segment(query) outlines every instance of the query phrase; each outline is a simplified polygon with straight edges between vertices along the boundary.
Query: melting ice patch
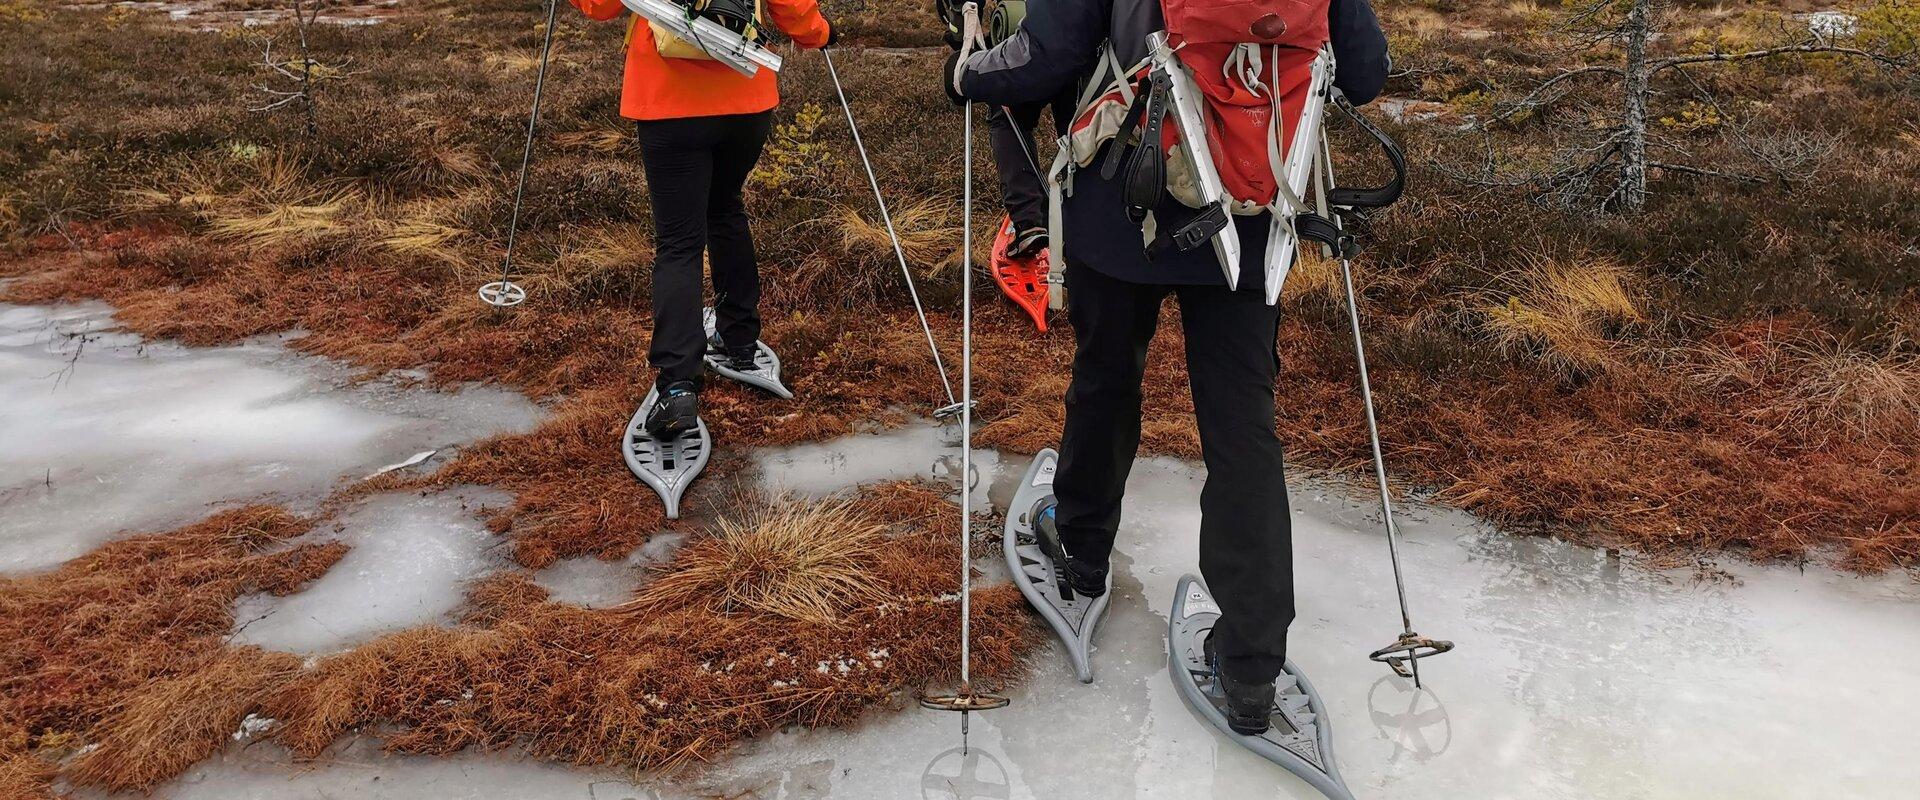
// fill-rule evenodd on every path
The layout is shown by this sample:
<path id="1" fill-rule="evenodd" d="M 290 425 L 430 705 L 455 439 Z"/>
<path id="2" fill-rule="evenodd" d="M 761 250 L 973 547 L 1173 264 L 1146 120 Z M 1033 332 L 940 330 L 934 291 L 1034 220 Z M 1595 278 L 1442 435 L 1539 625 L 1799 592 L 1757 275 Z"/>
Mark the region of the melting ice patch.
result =
<path id="1" fill-rule="evenodd" d="M 284 597 L 250 595 L 236 602 L 233 642 L 304 654 L 324 654 L 343 650 L 387 632 L 448 621 L 446 616 L 461 605 L 466 584 L 500 565 L 488 548 L 499 541 L 476 516 L 481 505 L 505 503 L 504 493 L 477 489 L 465 489 L 422 496 L 411 492 L 376 496 L 349 511 L 339 519 L 336 536 L 353 548 L 339 563 L 303 591 Z"/>
<path id="2" fill-rule="evenodd" d="M 627 558 L 617 561 L 609 561 L 588 557 L 562 559 L 535 574 L 536 583 L 547 590 L 552 601 L 592 608 L 603 608 L 619 604 L 631 598 L 635 591 L 646 584 L 653 575 L 653 568 L 665 563 L 686 539 L 685 533 L 664 532 L 656 534 Z"/>
<path id="3" fill-rule="evenodd" d="M 203 517 L 216 505 L 263 499 L 301 507 L 322 498 L 342 477 L 357 477 L 418 454 L 500 432 L 530 429 L 542 415 L 537 406 L 510 392 L 480 387 L 452 393 L 408 389 L 391 382 L 351 383 L 346 369 L 323 359 L 294 354 L 273 340 L 219 348 L 186 348 L 114 331 L 107 305 L 54 307 L 0 306 L 0 514 L 0 575 L 47 568 L 87 551 L 124 531 L 164 529 Z"/>

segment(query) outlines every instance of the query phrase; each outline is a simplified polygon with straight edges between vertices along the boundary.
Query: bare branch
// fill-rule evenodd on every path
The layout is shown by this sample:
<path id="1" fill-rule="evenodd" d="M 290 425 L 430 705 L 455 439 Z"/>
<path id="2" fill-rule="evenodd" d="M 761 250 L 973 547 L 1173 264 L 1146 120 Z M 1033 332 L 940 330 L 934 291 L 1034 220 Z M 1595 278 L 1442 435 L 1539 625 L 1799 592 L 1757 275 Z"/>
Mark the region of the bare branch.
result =
<path id="1" fill-rule="evenodd" d="M 1891 57 L 1856 48 L 1836 46 L 1816 40 L 1799 44 L 1760 49 L 1737 53 L 1712 53 L 1656 59 L 1650 62 L 1649 75 L 1656 74 L 1666 70 L 1690 64 L 1707 63 L 1725 63 L 1766 58 L 1790 54 L 1831 54 L 1866 59 L 1892 67 L 1900 67 L 1903 63 Z"/>

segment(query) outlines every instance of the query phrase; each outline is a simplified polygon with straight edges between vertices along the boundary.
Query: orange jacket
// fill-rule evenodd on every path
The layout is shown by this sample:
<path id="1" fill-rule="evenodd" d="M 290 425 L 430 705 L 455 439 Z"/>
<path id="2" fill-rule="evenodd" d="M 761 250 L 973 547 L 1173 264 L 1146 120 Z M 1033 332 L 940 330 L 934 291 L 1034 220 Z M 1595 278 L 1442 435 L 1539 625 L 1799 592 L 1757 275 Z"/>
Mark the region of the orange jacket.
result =
<path id="1" fill-rule="evenodd" d="M 661 57 L 648 24 L 635 14 L 624 69 L 621 116 L 642 120 L 753 113 L 770 110 L 778 104 L 777 75 L 764 69 L 751 79 L 716 61 Z M 763 0 L 766 19 L 804 48 L 821 48 L 827 41 L 830 29 L 815 0 Z M 626 11 L 620 0 L 569 0 L 577 8 L 594 20 L 612 20 Z"/>

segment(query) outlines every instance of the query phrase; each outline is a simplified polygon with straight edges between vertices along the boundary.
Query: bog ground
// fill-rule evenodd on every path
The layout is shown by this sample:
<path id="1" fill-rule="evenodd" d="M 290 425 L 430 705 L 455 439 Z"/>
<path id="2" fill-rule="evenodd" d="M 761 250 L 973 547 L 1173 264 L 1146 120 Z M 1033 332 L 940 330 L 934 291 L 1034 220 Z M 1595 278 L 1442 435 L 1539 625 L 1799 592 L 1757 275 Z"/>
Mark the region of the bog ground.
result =
<path id="1" fill-rule="evenodd" d="M 1603 551 L 1502 533 L 1460 512 L 1417 503 L 1407 510 L 1407 556 L 1421 628 L 1459 640 L 1459 652 L 1426 664 L 1427 691 L 1418 691 L 1362 657 L 1396 626 L 1390 580 L 1371 502 L 1343 482 L 1300 480 L 1292 487 L 1302 599 L 1295 654 L 1329 701 L 1340 759 L 1354 788 L 1368 796 L 1610 798 L 1897 796 L 1919 776 L 1895 732 L 1920 709 L 1905 666 L 1920 644 L 1920 592 L 1904 575 L 1873 578 L 1724 562 L 1711 569 L 1652 570 Z M 163 798 L 447 797 L 604 798 L 1172 798 L 1313 797 L 1303 784 L 1218 738 L 1181 704 L 1165 672 L 1165 617 L 1178 576 L 1194 570 L 1200 472 L 1188 461 L 1150 459 L 1132 477 L 1113 609 L 1096 643 L 1097 683 L 1079 685 L 1056 646 L 1044 647 L 1009 709 L 975 717 L 975 753 L 961 757 L 954 718 L 912 706 L 880 708 L 840 730 L 785 729 L 758 738 L 714 766 L 661 776 L 533 762 L 515 749 L 424 757 L 383 754 L 372 741 L 350 737 L 315 760 L 300 760 L 261 736 L 276 723 L 256 714 L 231 731 L 233 745 L 154 790 Z M 332 462 L 284 465 L 282 451 L 241 448 L 257 423 L 215 403 L 154 410 L 109 401 L 166 389 L 183 376 L 214 386 L 281 385 L 297 389 L 242 402 L 257 413 L 320 414 L 365 403 L 366 387 L 342 382 L 342 372 L 262 342 L 240 351 L 153 347 L 111 329 L 100 308 L 2 308 L 0 375 L 9 388 L 0 419 L 11 440 L 46 402 L 83 412 L 90 428 L 120 432 L 109 441 L 64 453 L 9 454 L 6 464 L 40 464 L 68 477 L 95 463 L 132 464 L 157 452 L 186 450 L 224 470 L 280 474 L 196 504 L 309 496 L 311 484 L 358 479 L 416 445 L 383 416 L 325 417 L 327 439 L 383 443 Z M 235 603 L 230 640 L 311 656 L 334 654 L 404 626 L 454 624 L 462 584 L 515 566 L 494 554 L 477 510 L 499 497 L 460 491 L 378 494 L 345 511 L 332 528 L 307 535 L 351 542 L 350 554 L 306 588 L 282 598 L 246 597 Z M 895 430 L 752 453 L 747 479 L 768 492 L 820 495 L 893 479 L 951 480 L 958 454 L 938 426 L 917 421 Z M 534 576 L 560 602 L 607 606 L 630 597 L 681 544 L 669 535 L 624 562 L 566 558 Z M 389 390 L 395 406 L 509 422 L 529 409 L 503 392 L 475 398 L 417 390 Z M 82 531 L 90 510 L 141 494 L 131 487 L 90 488 L 85 503 L 56 508 L 63 481 L 39 501 L 46 526 Z M 983 525 L 1010 497 L 1026 459 L 980 452 Z M 988 582 L 1005 579 L 998 556 L 978 559 Z M 457 447 L 451 433 L 424 446 Z M 76 330 L 95 336 L 83 350 Z"/>

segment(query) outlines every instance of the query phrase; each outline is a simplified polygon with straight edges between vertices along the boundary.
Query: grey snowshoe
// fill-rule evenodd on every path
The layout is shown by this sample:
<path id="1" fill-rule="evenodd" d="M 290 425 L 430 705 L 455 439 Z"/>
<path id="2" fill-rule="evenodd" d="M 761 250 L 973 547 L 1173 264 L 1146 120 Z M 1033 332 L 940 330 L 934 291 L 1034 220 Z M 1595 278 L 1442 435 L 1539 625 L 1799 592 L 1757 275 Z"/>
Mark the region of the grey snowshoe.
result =
<path id="1" fill-rule="evenodd" d="M 704 360 L 709 369 L 725 377 L 770 393 L 783 399 L 791 399 L 794 394 L 781 382 L 781 360 L 765 342 L 756 341 L 751 349 L 741 347 L 737 353 L 721 344 L 717 331 L 717 316 L 712 308 L 705 308 L 702 315 L 708 345 Z"/>
<path id="2" fill-rule="evenodd" d="M 1091 641 L 1108 605 L 1111 587 L 1111 575 L 1081 576 L 1079 583 L 1087 589 L 1097 588 L 1097 593 L 1076 588 L 1076 583 L 1059 558 L 1059 544 L 1038 530 L 1042 514 L 1053 507 L 1052 488 L 1058 455 L 1050 448 L 1035 455 L 1010 505 L 1003 541 L 1007 564 L 1020 590 L 1065 645 L 1077 678 L 1083 683 L 1093 682 L 1090 654 Z"/>
<path id="3" fill-rule="evenodd" d="M 1179 582 L 1169 620 L 1169 671 L 1180 696 L 1197 715 L 1242 746 L 1292 772 L 1332 800 L 1354 800 L 1336 766 L 1329 723 L 1322 700 L 1296 664 L 1289 661 L 1273 687 L 1223 686 L 1205 644 L 1221 612 L 1200 579 L 1188 574 Z M 1248 707 L 1271 691 L 1265 729 L 1254 735 L 1239 731 L 1261 729 Z"/>
<path id="4" fill-rule="evenodd" d="M 711 438 L 705 422 L 696 416 L 692 427 L 675 435 L 657 436 L 649 430 L 648 421 L 660 399 L 660 393 L 657 387 L 648 394 L 631 419 L 623 437 L 622 456 L 632 472 L 662 497 L 668 519 L 678 519 L 680 501 L 687 488 L 707 464 L 712 447 Z"/>

